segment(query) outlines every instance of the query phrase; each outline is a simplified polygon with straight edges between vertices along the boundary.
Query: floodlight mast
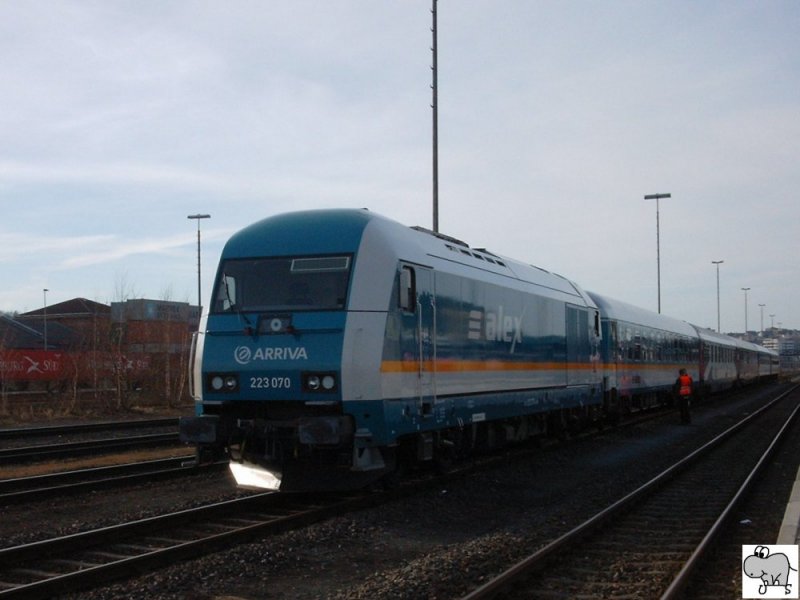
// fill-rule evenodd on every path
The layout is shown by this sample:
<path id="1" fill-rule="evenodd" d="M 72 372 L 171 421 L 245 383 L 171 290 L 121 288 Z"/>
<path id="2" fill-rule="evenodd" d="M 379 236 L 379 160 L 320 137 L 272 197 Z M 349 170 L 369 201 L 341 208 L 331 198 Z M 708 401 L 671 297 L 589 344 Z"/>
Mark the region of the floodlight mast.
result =
<path id="1" fill-rule="evenodd" d="M 432 54 L 432 81 L 431 85 L 432 91 L 432 155 L 433 199 L 433 231 L 439 233 L 438 202 L 438 62 L 437 31 L 437 0 L 432 0 L 432 25 L 431 29 L 432 35 L 432 44 L 431 48 Z"/>
<path id="2" fill-rule="evenodd" d="M 655 199 L 657 208 L 656 216 L 657 228 L 657 276 L 658 298 L 658 313 L 661 314 L 661 279 L 660 275 L 661 271 L 660 264 L 661 264 L 660 257 L 660 215 L 659 200 L 662 198 L 671 198 L 671 193 L 658 193 L 643 196 L 645 200 Z"/>
<path id="3" fill-rule="evenodd" d="M 198 309 L 202 314 L 201 284 L 201 243 L 200 224 L 200 220 L 210 218 L 209 214 L 193 214 L 186 217 L 191 220 L 196 220 L 197 224 L 197 285 Z"/>
<path id="4" fill-rule="evenodd" d="M 716 273 L 717 295 L 717 332 L 720 333 L 721 332 L 720 323 L 720 297 L 719 274 L 719 265 L 724 263 L 724 260 L 720 260 L 716 261 L 711 261 L 716 267 Z"/>

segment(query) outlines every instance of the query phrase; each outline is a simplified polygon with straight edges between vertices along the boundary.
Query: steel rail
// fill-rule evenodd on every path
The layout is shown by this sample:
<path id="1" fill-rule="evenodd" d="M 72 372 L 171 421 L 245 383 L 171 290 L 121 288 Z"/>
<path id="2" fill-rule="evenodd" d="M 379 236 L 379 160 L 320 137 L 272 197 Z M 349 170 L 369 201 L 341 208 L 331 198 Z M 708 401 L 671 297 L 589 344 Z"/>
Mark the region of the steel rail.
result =
<path id="1" fill-rule="evenodd" d="M 97 440 L 38 445 L 4 449 L 0 450 L 0 463 L 19 462 L 94 454 L 98 451 L 110 451 L 133 448 L 142 446 L 151 447 L 175 444 L 179 443 L 179 436 L 176 432 L 136 436 L 127 436 Z"/>
<path id="2" fill-rule="evenodd" d="M 134 485 L 144 482 L 168 479 L 194 474 L 203 469 L 222 469 L 228 462 L 220 462 L 207 465 L 197 465 L 194 460 L 194 456 L 181 456 L 126 464 L 77 470 L 4 480 L 0 480 L 0 505 L 40 500 L 45 498 L 60 497 L 71 494 L 126 485 Z"/>
<path id="3" fill-rule="evenodd" d="M 738 432 L 778 403 L 800 386 L 794 386 L 766 404 L 689 454 L 647 482 L 574 528 L 546 545 L 463 597 L 461 600 L 482 600 L 499 597 L 517 582 L 524 579 L 531 573 L 542 568 L 554 556 L 574 546 L 577 542 L 596 529 L 622 514 L 626 509 L 642 500 L 704 455 Z M 793 419 L 797 413 L 796 408 L 789 419 Z M 763 456 L 758 464 L 761 465 L 766 460 Z M 774 448 L 774 440 L 768 451 Z M 780 431 L 785 432 L 786 425 Z"/>
<path id="4" fill-rule="evenodd" d="M 178 419 L 174 418 L 166 418 L 139 420 L 131 420 L 112 422 L 98 422 L 69 425 L 62 425 L 16 428 L 0 428 L 0 439 L 11 439 L 79 434 L 88 432 L 165 427 L 173 427 L 177 429 Z"/>
<path id="5" fill-rule="evenodd" d="M 326 519 L 345 510 L 353 510 L 374 504 L 375 500 L 368 495 L 313 497 L 309 495 L 287 495 L 268 492 L 241 499 L 223 502 L 90 531 L 0 550 L 0 598 L 44 598 L 88 588 L 150 569 L 161 568 L 170 563 L 248 540 L 258 535 L 278 533 Z M 63 570 L 69 568 L 68 572 L 54 572 L 52 564 Z M 35 580 L 14 583 L 19 578 Z"/>
<path id="6" fill-rule="evenodd" d="M 787 434 L 790 427 L 798 417 L 800 413 L 800 405 L 799 403 L 784 424 L 774 437 L 770 444 L 729 503 L 687 560 L 681 570 L 661 597 L 661 600 L 672 600 L 682 595 L 705 555 L 729 521 L 734 511 L 739 505 L 743 499 L 755 486 L 760 475 Z M 783 395 L 788 395 L 792 389 Z"/>

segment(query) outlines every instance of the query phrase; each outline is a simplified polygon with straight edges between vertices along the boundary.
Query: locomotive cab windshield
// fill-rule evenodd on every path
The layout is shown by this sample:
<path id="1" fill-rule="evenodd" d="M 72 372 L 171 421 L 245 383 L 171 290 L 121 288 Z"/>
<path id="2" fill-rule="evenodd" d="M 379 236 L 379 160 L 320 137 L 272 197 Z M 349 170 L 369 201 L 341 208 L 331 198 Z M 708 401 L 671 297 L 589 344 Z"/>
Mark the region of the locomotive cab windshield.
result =
<path id="1" fill-rule="evenodd" d="M 229 259 L 222 264 L 215 292 L 212 313 L 322 310 L 341 310 L 345 308 L 352 260 L 350 255 L 337 256 L 288 257 Z"/>

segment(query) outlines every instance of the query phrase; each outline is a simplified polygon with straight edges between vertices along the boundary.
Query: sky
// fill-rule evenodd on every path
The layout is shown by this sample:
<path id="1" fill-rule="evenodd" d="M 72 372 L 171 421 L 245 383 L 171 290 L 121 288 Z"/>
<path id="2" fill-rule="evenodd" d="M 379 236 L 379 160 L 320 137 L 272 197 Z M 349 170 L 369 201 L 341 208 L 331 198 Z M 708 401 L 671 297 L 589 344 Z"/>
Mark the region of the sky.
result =
<path id="1" fill-rule="evenodd" d="M 221 1 L 119 0 L 0 0 L 0 310 L 25 312 L 78 297 L 106 303 L 139 297 L 197 303 L 197 223 L 187 215 L 211 214 L 201 222 L 203 302 L 207 301 L 222 246 L 233 233 L 257 220 L 286 211 L 333 207 L 365 207 L 405 224 L 432 227 L 431 0 L 229 0 Z M 439 229 L 470 244 L 559 273 L 587 289 L 656 311 L 659 250 L 662 313 L 714 329 L 717 325 L 716 265 L 719 259 L 720 329 L 735 333 L 762 325 L 800 329 L 800 36 L 800 3 L 795 0 L 738 1 L 438 0 Z M 657 204 L 652 201 L 645 194 L 671 193 Z"/>

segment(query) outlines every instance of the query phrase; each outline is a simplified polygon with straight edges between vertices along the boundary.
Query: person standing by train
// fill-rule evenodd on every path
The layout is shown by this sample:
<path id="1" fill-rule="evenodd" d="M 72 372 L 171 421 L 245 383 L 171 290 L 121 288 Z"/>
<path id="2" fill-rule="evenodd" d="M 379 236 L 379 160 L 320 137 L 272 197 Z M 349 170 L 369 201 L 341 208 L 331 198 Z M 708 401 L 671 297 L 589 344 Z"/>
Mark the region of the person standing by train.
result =
<path id="1" fill-rule="evenodd" d="M 691 416 L 690 412 L 692 391 L 693 381 L 691 376 L 687 373 L 686 369 L 682 368 L 679 371 L 679 376 L 674 384 L 678 394 L 678 403 L 680 412 L 681 424 L 687 424 L 691 423 Z"/>

